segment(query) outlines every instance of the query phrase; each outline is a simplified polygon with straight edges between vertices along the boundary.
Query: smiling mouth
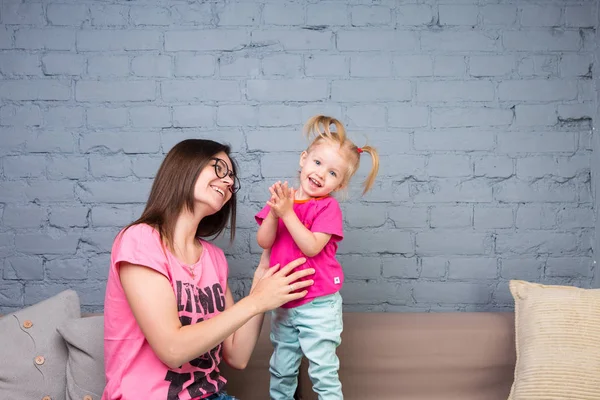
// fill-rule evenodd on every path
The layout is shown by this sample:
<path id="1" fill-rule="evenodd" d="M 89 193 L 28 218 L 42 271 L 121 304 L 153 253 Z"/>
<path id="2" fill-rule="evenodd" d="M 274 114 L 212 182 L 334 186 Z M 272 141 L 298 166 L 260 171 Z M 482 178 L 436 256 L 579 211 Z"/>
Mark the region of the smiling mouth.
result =
<path id="1" fill-rule="evenodd" d="M 318 182 L 312 178 L 309 178 L 309 179 L 314 185 L 318 187 L 322 187 L 322 185 Z"/>
<path id="2" fill-rule="evenodd" d="M 211 186 L 212 189 L 217 192 L 223 197 L 225 197 L 225 195 L 224 191 L 219 188 L 215 186 Z"/>

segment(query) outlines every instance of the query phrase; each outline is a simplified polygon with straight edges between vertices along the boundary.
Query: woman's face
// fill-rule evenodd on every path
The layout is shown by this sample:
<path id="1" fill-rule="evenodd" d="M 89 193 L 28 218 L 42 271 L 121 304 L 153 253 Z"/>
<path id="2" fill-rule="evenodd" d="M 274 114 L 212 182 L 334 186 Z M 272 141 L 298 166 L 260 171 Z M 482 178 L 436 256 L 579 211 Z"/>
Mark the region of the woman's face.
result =
<path id="1" fill-rule="evenodd" d="M 207 205 L 212 211 L 212 213 L 216 213 L 231 199 L 232 195 L 231 189 L 234 184 L 234 179 L 232 163 L 226 153 L 220 152 L 215 155 L 201 172 L 196 181 L 194 192 L 194 196 L 195 202 Z"/>

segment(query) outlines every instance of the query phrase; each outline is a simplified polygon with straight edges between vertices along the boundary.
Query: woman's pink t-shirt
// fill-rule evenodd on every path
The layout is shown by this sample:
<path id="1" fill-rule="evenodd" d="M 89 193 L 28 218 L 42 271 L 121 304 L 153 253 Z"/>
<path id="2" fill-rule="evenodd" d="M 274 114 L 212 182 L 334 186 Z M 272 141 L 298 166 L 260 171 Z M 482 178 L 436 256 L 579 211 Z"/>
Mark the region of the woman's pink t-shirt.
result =
<path id="1" fill-rule="evenodd" d="M 158 231 L 146 224 L 137 224 L 120 233 L 114 241 L 105 299 L 104 354 L 107 383 L 102 398 L 104 400 L 177 400 L 200 399 L 220 391 L 227 381 L 220 374 L 218 366 L 221 360 L 221 344 L 199 357 L 175 369 L 171 369 L 157 357 L 144 336 L 133 315 L 120 282 L 118 269 L 120 261 L 146 266 L 164 275 L 170 282 L 177 300 L 178 314 L 182 325 L 191 325 L 214 316 L 225 310 L 225 291 L 227 287 L 228 266 L 222 250 L 210 243 L 201 240 L 203 250 L 199 261 L 192 266 L 184 265 L 164 247 Z M 190 273 L 188 266 L 193 268 L 195 277 Z"/>
<path id="2" fill-rule="evenodd" d="M 318 297 L 336 293 L 342 288 L 344 281 L 344 276 L 341 264 L 335 259 L 339 241 L 343 240 L 343 216 L 338 202 L 334 197 L 329 196 L 321 198 L 316 198 L 308 200 L 295 200 L 292 208 L 304 226 L 312 232 L 326 233 L 332 236 L 321 252 L 311 258 L 305 256 L 297 245 L 284 223 L 279 218 L 276 238 L 271 249 L 271 257 L 270 262 L 272 266 L 279 263 L 281 267 L 300 257 L 306 257 L 306 263 L 298 267 L 294 271 L 298 271 L 308 268 L 314 268 L 316 273 L 304 279 L 314 279 L 314 284 L 308 288 L 308 294 L 303 298 L 286 303 L 281 307 L 290 308 L 307 303 Z M 255 217 L 258 224 L 262 224 L 263 220 L 267 217 L 271 209 L 267 204 Z"/>

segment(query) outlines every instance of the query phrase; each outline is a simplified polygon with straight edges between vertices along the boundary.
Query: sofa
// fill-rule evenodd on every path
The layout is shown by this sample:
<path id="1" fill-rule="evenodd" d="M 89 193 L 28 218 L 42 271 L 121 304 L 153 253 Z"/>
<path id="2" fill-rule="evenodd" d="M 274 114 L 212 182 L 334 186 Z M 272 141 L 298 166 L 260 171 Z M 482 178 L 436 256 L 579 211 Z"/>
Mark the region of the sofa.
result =
<path id="1" fill-rule="evenodd" d="M 514 313 L 345 313 L 342 343 L 338 350 L 341 365 L 340 373 L 345 399 L 476 400 L 506 400 L 511 389 L 515 366 L 515 340 Z M 101 314 L 80 315 L 77 293 L 69 290 L 38 304 L 0 318 L 0 360 L 0 398 L 13 400 L 28 399 L 57 400 L 99 400 L 104 383 L 102 339 L 103 318 Z M 263 330 L 251 360 L 244 371 L 234 370 L 223 364 L 222 373 L 230 381 L 225 388 L 229 393 L 243 400 L 268 400 L 270 343 L 268 336 L 270 319 L 266 318 Z M 316 399 L 307 372 L 307 361 L 302 361 L 296 398 L 305 400 Z"/>

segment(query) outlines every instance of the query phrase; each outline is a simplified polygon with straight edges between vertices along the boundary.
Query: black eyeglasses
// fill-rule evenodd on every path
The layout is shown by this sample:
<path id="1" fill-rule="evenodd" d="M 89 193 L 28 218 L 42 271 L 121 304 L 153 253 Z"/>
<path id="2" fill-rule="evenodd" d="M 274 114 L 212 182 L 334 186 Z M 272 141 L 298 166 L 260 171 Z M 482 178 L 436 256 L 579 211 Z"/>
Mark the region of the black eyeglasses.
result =
<path id="1" fill-rule="evenodd" d="M 215 172 L 218 178 L 222 179 L 228 176 L 234 183 L 229 187 L 230 192 L 234 194 L 238 192 L 241 186 L 239 180 L 233 171 L 229 169 L 228 165 L 223 159 L 217 158 L 210 158 L 215 162 L 214 166 Z"/>

